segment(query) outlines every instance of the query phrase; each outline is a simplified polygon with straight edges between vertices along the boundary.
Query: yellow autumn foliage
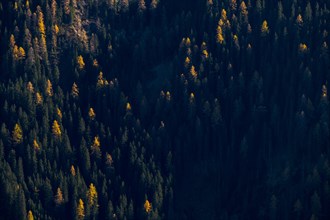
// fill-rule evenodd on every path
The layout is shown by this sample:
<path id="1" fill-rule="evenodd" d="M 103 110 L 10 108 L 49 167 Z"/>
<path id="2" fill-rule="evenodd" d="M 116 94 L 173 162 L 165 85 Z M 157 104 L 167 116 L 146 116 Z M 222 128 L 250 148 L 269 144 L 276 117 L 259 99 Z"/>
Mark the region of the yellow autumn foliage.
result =
<path id="1" fill-rule="evenodd" d="M 85 216 L 84 201 L 83 203 L 82 199 L 79 199 L 76 211 L 76 213 L 78 220 L 83 220 Z"/>
<path id="2" fill-rule="evenodd" d="M 83 58 L 80 54 L 77 58 L 77 61 L 78 69 L 82 70 L 83 68 L 84 70 L 85 64 Z"/>
<path id="3" fill-rule="evenodd" d="M 12 139 L 14 143 L 14 144 L 18 144 L 22 143 L 23 139 L 23 132 L 21 126 L 17 123 L 16 123 L 12 132 Z"/>
<path id="4" fill-rule="evenodd" d="M 146 213 L 150 213 L 152 209 L 152 205 L 147 199 L 144 204 L 144 209 Z"/>
<path id="5" fill-rule="evenodd" d="M 58 120 L 54 120 L 52 127 L 52 132 L 55 137 L 60 137 L 61 135 L 61 130 L 59 125 L 57 121 Z"/>
<path id="6" fill-rule="evenodd" d="M 33 214 L 31 210 L 29 210 L 27 216 L 27 220 L 34 220 L 34 218 Z"/>
<path id="7" fill-rule="evenodd" d="M 90 119 L 93 120 L 94 119 L 96 115 L 93 108 L 90 108 L 88 114 Z"/>

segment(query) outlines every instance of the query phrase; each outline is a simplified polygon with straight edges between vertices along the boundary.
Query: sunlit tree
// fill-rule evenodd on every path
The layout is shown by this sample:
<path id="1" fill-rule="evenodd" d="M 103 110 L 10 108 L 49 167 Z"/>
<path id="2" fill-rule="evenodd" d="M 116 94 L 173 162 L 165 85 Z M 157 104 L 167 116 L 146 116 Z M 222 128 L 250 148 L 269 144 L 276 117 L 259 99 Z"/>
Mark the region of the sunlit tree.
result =
<path id="1" fill-rule="evenodd" d="M 23 139 L 23 132 L 21 126 L 17 123 L 16 123 L 12 132 L 12 139 L 14 144 L 18 144 L 22 143 Z"/>

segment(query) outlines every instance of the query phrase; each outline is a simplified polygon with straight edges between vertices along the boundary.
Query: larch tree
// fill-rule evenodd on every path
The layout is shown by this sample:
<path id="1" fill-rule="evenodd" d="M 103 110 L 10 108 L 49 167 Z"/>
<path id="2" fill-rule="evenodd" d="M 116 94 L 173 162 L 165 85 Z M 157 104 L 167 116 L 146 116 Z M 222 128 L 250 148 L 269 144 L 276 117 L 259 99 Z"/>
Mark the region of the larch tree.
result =
<path id="1" fill-rule="evenodd" d="M 100 145 L 101 147 L 100 142 L 100 141 L 98 136 L 97 136 L 93 138 L 95 139 L 94 140 L 92 146 L 91 145 L 92 154 L 96 155 L 98 157 L 102 156 L 101 155 Z"/>
<path id="2" fill-rule="evenodd" d="M 80 54 L 77 58 L 77 62 L 78 68 L 79 70 L 83 70 L 85 66 L 85 63 L 83 58 Z"/>
<path id="3" fill-rule="evenodd" d="M 21 126 L 17 123 L 16 123 L 12 132 L 12 139 L 15 145 L 22 143 L 23 139 L 23 132 Z"/>
<path id="4" fill-rule="evenodd" d="M 90 108 L 88 114 L 89 118 L 92 120 L 94 120 L 96 115 L 93 108 Z"/>
<path id="5" fill-rule="evenodd" d="M 93 216 L 97 215 L 98 209 L 98 194 L 96 188 L 93 183 L 91 183 L 87 192 L 87 204 L 89 208 L 91 211 L 92 216 Z"/>
<path id="6" fill-rule="evenodd" d="M 74 98 L 80 97 L 79 96 L 79 89 L 76 83 L 74 82 L 71 89 L 71 93 Z"/>
<path id="7" fill-rule="evenodd" d="M 261 36 L 267 36 L 269 33 L 269 29 L 268 24 L 266 20 L 264 20 L 261 26 Z"/>
<path id="8" fill-rule="evenodd" d="M 51 81 L 49 79 L 47 80 L 46 91 L 46 95 L 50 97 L 53 96 L 53 90 Z"/>
<path id="9" fill-rule="evenodd" d="M 52 132 L 55 137 L 61 137 L 61 133 L 62 135 L 61 131 L 60 126 L 57 121 L 58 120 L 54 120 L 52 127 Z"/>
<path id="10" fill-rule="evenodd" d="M 27 220 L 34 220 L 34 218 L 33 214 L 31 210 L 29 210 L 27 216 Z"/>
<path id="11" fill-rule="evenodd" d="M 76 216 L 78 220 L 83 220 L 85 216 L 85 212 L 84 203 L 82 199 L 79 199 L 78 204 L 76 210 Z"/>
<path id="12" fill-rule="evenodd" d="M 147 198 L 144 204 L 144 209 L 146 213 L 150 213 L 152 209 L 152 204 L 150 203 L 148 199 Z"/>
<path id="13" fill-rule="evenodd" d="M 57 193 L 56 193 L 54 201 L 57 206 L 58 206 L 64 203 L 63 193 L 62 192 L 60 188 L 57 188 Z"/>

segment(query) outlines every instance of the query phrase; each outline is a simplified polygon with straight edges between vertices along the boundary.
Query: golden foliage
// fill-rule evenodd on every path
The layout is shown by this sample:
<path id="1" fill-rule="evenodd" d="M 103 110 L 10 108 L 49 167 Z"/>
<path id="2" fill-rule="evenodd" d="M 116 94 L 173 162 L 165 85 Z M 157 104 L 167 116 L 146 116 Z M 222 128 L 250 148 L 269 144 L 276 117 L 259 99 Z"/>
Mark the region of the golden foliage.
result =
<path id="1" fill-rule="evenodd" d="M 100 152 L 100 141 L 98 136 L 94 137 L 94 140 L 92 145 L 91 148 L 93 154 L 99 154 Z"/>
<path id="2" fill-rule="evenodd" d="M 11 33 L 10 40 L 10 48 L 13 49 L 15 45 L 16 44 L 14 35 L 12 34 Z"/>
<path id="3" fill-rule="evenodd" d="M 79 97 L 79 89 L 76 83 L 74 82 L 72 86 L 71 93 L 74 98 Z"/>
<path id="4" fill-rule="evenodd" d="M 222 31 L 221 22 L 218 23 L 220 23 L 217 28 L 217 42 L 221 44 L 225 43 L 224 42 L 224 39 Z M 220 21 L 222 21 L 221 19 Z"/>
<path id="5" fill-rule="evenodd" d="M 146 213 L 150 213 L 152 209 L 152 205 L 147 199 L 144 204 L 144 209 Z"/>
<path id="6" fill-rule="evenodd" d="M 131 111 L 131 104 L 128 102 L 127 101 L 126 107 L 126 111 Z"/>
<path id="7" fill-rule="evenodd" d="M 191 41 L 189 37 L 188 36 L 185 42 L 185 46 L 187 47 L 190 47 L 191 45 Z"/>
<path id="8" fill-rule="evenodd" d="M 21 60 L 25 58 L 26 54 L 25 55 L 25 50 L 21 47 L 16 46 L 18 45 L 14 45 L 13 52 L 13 56 L 14 60 Z"/>
<path id="9" fill-rule="evenodd" d="M 107 80 L 104 78 L 103 79 L 103 74 L 104 73 L 100 72 L 98 78 L 97 84 L 97 88 L 101 88 L 108 85 L 109 84 Z"/>
<path id="10" fill-rule="evenodd" d="M 296 23 L 300 26 L 304 25 L 303 24 L 303 19 L 301 15 L 302 14 L 298 14 L 297 18 L 296 19 Z"/>
<path id="11" fill-rule="evenodd" d="M 247 16 L 248 14 L 247 7 L 244 1 L 242 1 L 240 5 L 240 11 L 242 15 Z"/>
<path id="12" fill-rule="evenodd" d="M 54 29 L 56 36 L 59 32 L 59 28 L 57 24 L 54 25 Z"/>
<path id="13" fill-rule="evenodd" d="M 97 191 L 93 183 L 91 183 L 87 192 L 87 196 L 88 202 L 89 207 L 98 207 L 97 200 L 98 200 L 98 196 Z"/>
<path id="14" fill-rule="evenodd" d="M 97 59 L 94 59 L 93 62 L 93 66 L 97 68 L 99 65 Z"/>
<path id="15" fill-rule="evenodd" d="M 227 19 L 227 13 L 225 9 L 222 9 L 221 14 L 221 19 L 224 21 L 228 20 Z"/>
<path id="16" fill-rule="evenodd" d="M 76 211 L 77 216 L 78 220 L 83 220 L 85 216 L 84 201 L 83 203 L 82 199 L 79 199 L 79 200 Z"/>
<path id="17" fill-rule="evenodd" d="M 188 68 L 190 64 L 190 58 L 188 57 L 186 57 L 184 64 L 185 68 Z"/>
<path id="18" fill-rule="evenodd" d="M 30 5 L 28 0 L 26 2 L 26 8 L 29 8 Z"/>
<path id="19" fill-rule="evenodd" d="M 96 115 L 93 108 L 90 108 L 88 114 L 90 119 L 93 120 L 94 119 Z"/>
<path id="20" fill-rule="evenodd" d="M 64 201 L 63 194 L 60 188 L 57 188 L 57 192 L 54 200 L 56 205 L 60 205 L 63 204 Z"/>
<path id="21" fill-rule="evenodd" d="M 206 49 L 202 51 L 202 57 L 206 59 L 209 57 L 208 52 Z"/>
<path id="22" fill-rule="evenodd" d="M 43 100 L 43 99 L 42 95 L 38 92 L 36 94 L 36 102 L 38 105 L 42 104 Z"/>
<path id="23" fill-rule="evenodd" d="M 45 37 L 46 33 L 44 21 L 44 16 L 42 12 L 40 10 L 38 16 L 38 21 L 39 31 L 42 37 Z"/>
<path id="24" fill-rule="evenodd" d="M 192 66 L 190 70 L 190 73 L 193 78 L 196 79 L 198 74 L 197 73 L 194 66 Z"/>
<path id="25" fill-rule="evenodd" d="M 33 214 L 31 210 L 29 210 L 27 216 L 27 220 L 34 220 L 34 218 Z"/>
<path id="26" fill-rule="evenodd" d="M 35 151 L 40 151 L 41 148 L 39 144 L 35 138 L 33 142 L 33 147 Z"/>
<path id="27" fill-rule="evenodd" d="M 269 29 L 268 24 L 266 20 L 264 20 L 261 27 L 261 34 L 262 36 L 266 36 L 269 32 Z"/>
<path id="28" fill-rule="evenodd" d="M 300 43 L 299 46 L 299 51 L 300 53 L 304 53 L 307 52 L 308 48 L 306 44 L 302 43 Z"/>
<path id="29" fill-rule="evenodd" d="M 113 162 L 113 159 L 111 155 L 112 154 L 106 153 L 106 164 L 110 166 L 112 166 Z"/>
<path id="30" fill-rule="evenodd" d="M 47 82 L 46 91 L 46 95 L 48 96 L 52 96 L 53 95 L 53 91 L 52 84 L 48 78 Z"/>
<path id="31" fill-rule="evenodd" d="M 60 137 L 61 135 L 61 130 L 59 125 L 57 121 L 58 120 L 54 120 L 52 127 L 52 132 L 55 137 Z"/>
<path id="32" fill-rule="evenodd" d="M 57 109 L 57 114 L 60 120 L 61 118 L 62 120 L 62 113 L 60 109 L 58 107 Z"/>
<path id="33" fill-rule="evenodd" d="M 22 143 L 23 139 L 23 133 L 22 129 L 20 125 L 16 123 L 12 132 L 12 139 L 14 143 L 14 144 L 18 144 Z"/>
<path id="34" fill-rule="evenodd" d="M 77 58 L 78 69 L 80 69 L 80 70 L 84 69 L 85 65 L 83 58 L 80 54 Z"/>
<path id="35" fill-rule="evenodd" d="M 70 172 L 72 176 L 76 176 L 76 173 L 75 169 L 73 165 L 71 165 Z"/>

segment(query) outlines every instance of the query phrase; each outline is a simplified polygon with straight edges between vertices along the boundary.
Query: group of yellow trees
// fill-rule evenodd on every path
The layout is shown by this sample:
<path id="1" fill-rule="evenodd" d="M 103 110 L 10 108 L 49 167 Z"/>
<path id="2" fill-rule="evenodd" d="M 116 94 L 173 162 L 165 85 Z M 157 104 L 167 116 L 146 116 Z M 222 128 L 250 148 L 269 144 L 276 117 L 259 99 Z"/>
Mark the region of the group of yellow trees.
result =
<path id="1" fill-rule="evenodd" d="M 87 205 L 91 212 L 91 215 L 96 215 L 98 208 L 98 196 L 97 191 L 93 183 L 91 183 L 87 192 Z M 79 220 L 81 219 L 81 220 L 85 218 L 85 205 L 82 199 L 79 199 L 77 206 L 76 213 L 77 216 Z"/>

